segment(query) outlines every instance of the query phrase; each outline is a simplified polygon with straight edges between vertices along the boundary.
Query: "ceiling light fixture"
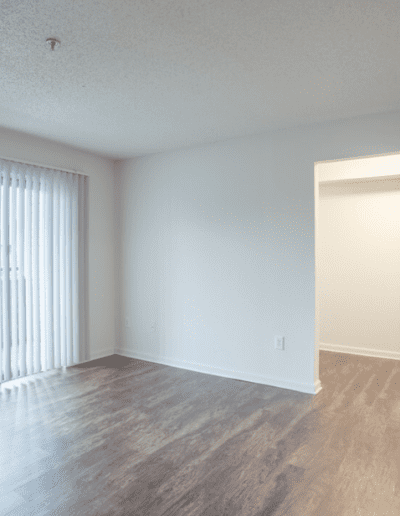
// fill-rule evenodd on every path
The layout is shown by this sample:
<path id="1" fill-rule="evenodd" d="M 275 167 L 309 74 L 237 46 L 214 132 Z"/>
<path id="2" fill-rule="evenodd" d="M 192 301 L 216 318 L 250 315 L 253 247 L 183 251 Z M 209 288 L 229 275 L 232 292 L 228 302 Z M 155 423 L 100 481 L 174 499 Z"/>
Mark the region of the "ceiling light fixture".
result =
<path id="1" fill-rule="evenodd" d="M 47 38 L 46 41 L 47 44 L 51 46 L 51 50 L 54 51 L 55 47 L 57 47 L 61 45 L 60 41 L 55 38 Z"/>

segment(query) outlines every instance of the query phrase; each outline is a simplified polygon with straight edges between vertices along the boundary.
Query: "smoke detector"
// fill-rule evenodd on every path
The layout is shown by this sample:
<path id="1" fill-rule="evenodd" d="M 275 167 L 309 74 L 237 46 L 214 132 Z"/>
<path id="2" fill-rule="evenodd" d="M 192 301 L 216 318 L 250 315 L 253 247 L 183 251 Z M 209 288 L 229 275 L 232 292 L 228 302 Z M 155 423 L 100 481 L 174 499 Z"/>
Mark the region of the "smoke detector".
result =
<path id="1" fill-rule="evenodd" d="M 50 46 L 52 51 L 54 51 L 55 47 L 59 47 L 61 43 L 60 42 L 58 39 L 54 38 L 47 38 L 46 41 L 46 43 Z"/>

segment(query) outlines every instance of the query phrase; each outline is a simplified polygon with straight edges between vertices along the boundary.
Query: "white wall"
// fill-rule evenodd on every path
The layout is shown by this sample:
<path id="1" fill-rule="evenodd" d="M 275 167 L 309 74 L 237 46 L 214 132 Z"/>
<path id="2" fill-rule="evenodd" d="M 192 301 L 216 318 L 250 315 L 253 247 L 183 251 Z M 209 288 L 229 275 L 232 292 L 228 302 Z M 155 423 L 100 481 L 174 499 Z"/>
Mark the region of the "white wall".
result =
<path id="1" fill-rule="evenodd" d="M 317 165 L 319 180 L 334 180 L 329 183 L 320 183 L 319 193 L 318 272 L 320 295 L 320 348 L 328 350 L 388 358 L 400 359 L 400 319 L 399 315 L 400 293 L 400 264 L 399 260 L 400 242 L 400 154 L 358 160 Z M 383 177 L 393 174 L 390 179 Z M 350 180 L 352 178 L 368 178 Z"/>
<path id="2" fill-rule="evenodd" d="M 275 133 L 236 139 L 204 146 L 118 162 L 116 166 L 116 200 L 120 264 L 116 268 L 116 280 L 121 296 L 116 315 L 120 331 L 117 335 L 117 353 L 151 361 L 224 376 L 311 392 L 319 390 L 319 369 L 315 313 L 314 196 L 314 161 L 398 151 L 400 146 L 395 128 L 400 119 L 399 112 L 365 117 L 279 131 Z M 287 348 L 283 351 L 274 350 L 274 335 L 284 335 Z M 130 328 L 124 326 L 125 316 L 129 317 Z M 150 330 L 154 321 L 156 325 L 155 331 Z"/>
<path id="3" fill-rule="evenodd" d="M 88 232 L 89 236 L 88 247 L 88 339 L 87 360 L 113 354 L 115 345 L 115 279 L 114 272 L 115 268 L 114 187 L 114 164 L 112 160 L 103 159 L 58 143 L 6 129 L 0 127 L 0 156 L 18 160 L 24 160 L 55 168 L 60 167 L 85 172 L 89 177 L 88 204 Z"/>

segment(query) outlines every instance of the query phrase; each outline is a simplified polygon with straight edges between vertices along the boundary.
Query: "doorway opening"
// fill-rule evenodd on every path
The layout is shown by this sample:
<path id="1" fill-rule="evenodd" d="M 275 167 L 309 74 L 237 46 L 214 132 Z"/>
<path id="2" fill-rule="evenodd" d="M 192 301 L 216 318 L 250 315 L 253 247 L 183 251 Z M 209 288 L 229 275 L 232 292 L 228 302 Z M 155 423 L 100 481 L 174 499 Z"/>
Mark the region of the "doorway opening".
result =
<path id="1" fill-rule="evenodd" d="M 315 234 L 315 335 L 314 379 L 319 380 L 319 350 L 382 358 L 400 359 L 400 321 L 398 315 L 400 307 L 400 262 L 397 257 L 400 250 L 400 152 L 320 162 L 314 162 Z"/>

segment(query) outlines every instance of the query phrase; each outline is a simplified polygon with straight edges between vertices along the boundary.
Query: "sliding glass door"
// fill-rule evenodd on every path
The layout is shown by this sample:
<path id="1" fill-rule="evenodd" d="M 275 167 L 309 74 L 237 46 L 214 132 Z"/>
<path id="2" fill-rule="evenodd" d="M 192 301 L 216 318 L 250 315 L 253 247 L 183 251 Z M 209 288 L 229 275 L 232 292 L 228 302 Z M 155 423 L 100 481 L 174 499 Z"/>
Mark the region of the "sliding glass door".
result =
<path id="1" fill-rule="evenodd" d="M 85 201 L 87 178 L 81 175 L 9 162 L 0 159 L 0 351 L 0 383 L 27 375 L 81 362 L 85 357 L 85 250 L 86 239 L 85 235 L 86 219 Z"/>

